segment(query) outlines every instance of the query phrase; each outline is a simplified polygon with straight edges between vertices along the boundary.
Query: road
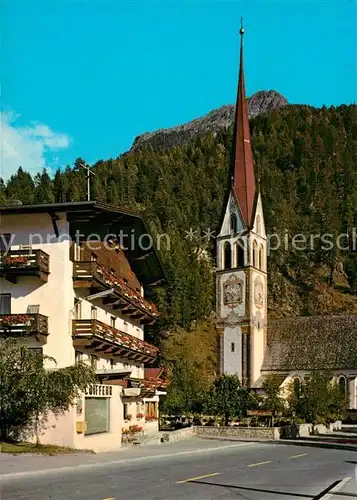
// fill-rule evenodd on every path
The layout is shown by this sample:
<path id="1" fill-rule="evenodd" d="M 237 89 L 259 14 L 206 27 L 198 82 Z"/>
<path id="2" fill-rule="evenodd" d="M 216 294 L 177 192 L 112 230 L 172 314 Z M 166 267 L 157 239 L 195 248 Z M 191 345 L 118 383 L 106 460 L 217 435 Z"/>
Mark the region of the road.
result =
<path id="1" fill-rule="evenodd" d="M 133 458 L 120 456 L 120 460 L 97 463 L 89 463 L 79 466 L 11 474 L 2 476 L 1 493 L 2 500 L 184 500 L 263 500 L 324 499 L 357 500 L 357 483 L 348 479 L 355 477 L 357 462 L 357 452 L 286 444 L 214 442 L 197 439 L 190 442 L 175 443 L 150 449 L 149 453 L 143 449 Z M 342 491 L 332 496 L 324 496 L 334 484 L 341 481 Z M 352 492 L 349 496 L 344 491 Z"/>

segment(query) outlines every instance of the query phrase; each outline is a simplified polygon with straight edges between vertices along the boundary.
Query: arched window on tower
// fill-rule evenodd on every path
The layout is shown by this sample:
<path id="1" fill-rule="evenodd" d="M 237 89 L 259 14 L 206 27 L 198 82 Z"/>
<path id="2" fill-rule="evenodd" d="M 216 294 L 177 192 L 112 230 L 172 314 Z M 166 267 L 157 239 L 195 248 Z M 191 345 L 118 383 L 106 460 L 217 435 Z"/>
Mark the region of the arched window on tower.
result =
<path id="1" fill-rule="evenodd" d="M 244 252 L 245 254 L 243 242 L 237 241 L 236 246 L 236 266 L 234 267 L 243 267 L 245 264 L 245 257 Z"/>
<path id="2" fill-rule="evenodd" d="M 256 240 L 254 240 L 253 245 L 253 267 L 257 267 L 258 263 L 258 246 Z"/>
<path id="3" fill-rule="evenodd" d="M 264 259 L 263 261 L 264 252 L 263 245 L 260 245 L 259 250 L 259 269 L 263 270 L 264 264 L 263 265 Z"/>
<path id="4" fill-rule="evenodd" d="M 231 262 L 232 257 L 231 246 L 230 242 L 226 241 L 224 245 L 224 269 L 230 269 L 232 266 L 232 260 Z"/>
<path id="5" fill-rule="evenodd" d="M 236 234 L 238 230 L 238 224 L 237 217 L 235 213 L 231 213 L 230 218 L 230 228 L 231 234 Z"/>
<path id="6" fill-rule="evenodd" d="M 261 235 L 261 218 L 258 214 L 256 221 L 256 231 L 258 235 Z"/>

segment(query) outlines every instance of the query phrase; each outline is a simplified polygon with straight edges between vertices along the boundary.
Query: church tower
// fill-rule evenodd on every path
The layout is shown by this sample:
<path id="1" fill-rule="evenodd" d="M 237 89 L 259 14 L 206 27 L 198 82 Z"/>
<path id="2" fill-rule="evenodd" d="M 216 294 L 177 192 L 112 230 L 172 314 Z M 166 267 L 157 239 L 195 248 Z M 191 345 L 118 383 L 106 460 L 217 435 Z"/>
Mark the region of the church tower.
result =
<path id="1" fill-rule="evenodd" d="M 266 344 L 267 308 L 267 242 L 260 190 L 256 188 L 245 87 L 243 56 L 243 44 L 244 30 L 242 25 L 240 30 L 241 40 L 239 77 L 234 126 L 232 160 L 230 172 L 230 187 L 219 233 L 217 237 L 217 248 L 216 297 L 218 325 L 223 331 L 220 342 L 220 363 L 221 373 L 238 375 L 243 385 L 249 386 L 259 378 Z"/>

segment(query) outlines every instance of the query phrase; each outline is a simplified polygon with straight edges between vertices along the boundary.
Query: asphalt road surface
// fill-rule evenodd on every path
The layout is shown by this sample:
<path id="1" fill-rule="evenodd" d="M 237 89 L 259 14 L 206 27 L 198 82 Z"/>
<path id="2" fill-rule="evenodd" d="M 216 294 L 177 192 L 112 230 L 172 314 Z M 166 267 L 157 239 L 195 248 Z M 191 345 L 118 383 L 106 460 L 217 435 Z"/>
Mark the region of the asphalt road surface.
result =
<path id="1" fill-rule="evenodd" d="M 357 489 L 355 479 L 357 464 L 357 452 L 341 450 L 283 444 L 209 442 L 197 439 L 196 444 L 189 443 L 158 448 L 155 456 L 145 456 L 102 463 L 90 463 L 79 466 L 5 475 L 1 479 L 1 500 L 159 500 L 273 500 L 324 499 L 357 500 Z M 330 493 L 333 486 L 342 488 L 340 493 Z"/>

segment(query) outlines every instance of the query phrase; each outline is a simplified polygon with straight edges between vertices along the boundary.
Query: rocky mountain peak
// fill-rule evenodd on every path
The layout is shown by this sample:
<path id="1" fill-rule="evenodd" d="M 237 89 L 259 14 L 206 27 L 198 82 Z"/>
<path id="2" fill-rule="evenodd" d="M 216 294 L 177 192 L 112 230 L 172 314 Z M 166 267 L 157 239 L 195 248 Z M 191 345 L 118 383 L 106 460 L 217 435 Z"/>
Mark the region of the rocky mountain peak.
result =
<path id="1" fill-rule="evenodd" d="M 130 151 L 135 151 L 145 146 L 149 145 L 155 150 L 166 149 L 178 145 L 182 145 L 188 142 L 195 137 L 205 134 L 210 131 L 214 134 L 230 126 L 234 119 L 234 113 L 235 105 L 225 105 L 210 112 L 206 115 L 181 125 L 170 128 L 145 133 L 136 137 Z M 251 96 L 248 100 L 249 117 L 253 118 L 259 115 L 277 108 L 288 105 L 287 99 L 278 92 L 272 90 L 270 91 L 260 91 Z"/>

